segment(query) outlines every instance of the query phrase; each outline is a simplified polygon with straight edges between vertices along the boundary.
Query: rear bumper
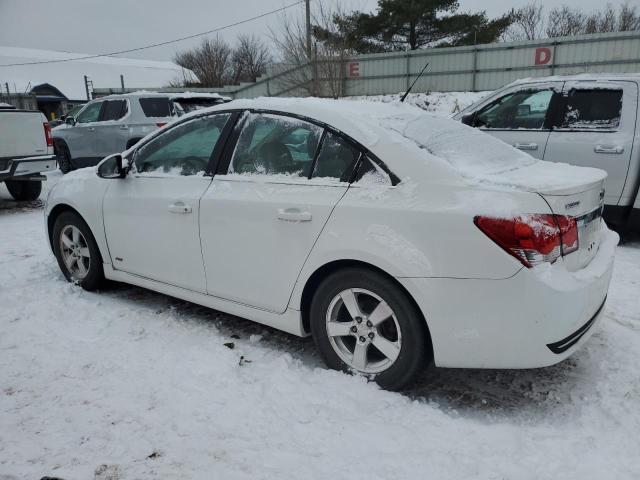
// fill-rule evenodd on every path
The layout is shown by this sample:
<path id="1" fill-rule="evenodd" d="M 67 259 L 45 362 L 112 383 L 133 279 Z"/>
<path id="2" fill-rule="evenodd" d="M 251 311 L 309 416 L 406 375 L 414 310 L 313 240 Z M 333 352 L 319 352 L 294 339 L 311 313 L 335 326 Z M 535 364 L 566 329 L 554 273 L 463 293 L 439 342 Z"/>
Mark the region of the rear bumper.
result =
<path id="1" fill-rule="evenodd" d="M 43 156 L 25 157 L 16 159 L 4 160 L 0 170 L 0 181 L 14 179 L 12 178 L 20 179 L 24 177 L 34 176 L 44 172 L 56 170 L 56 157 L 53 155 L 45 155 Z"/>
<path id="2" fill-rule="evenodd" d="M 531 368 L 548 366 L 560 362 L 575 352 L 593 333 L 602 316 L 613 268 L 614 253 L 618 238 L 615 233 L 603 228 L 603 239 L 597 255 L 587 267 L 575 274 L 567 272 L 561 259 L 544 270 L 523 268 L 510 278 L 501 280 L 447 279 L 397 279 L 407 288 L 423 311 L 431 333 L 436 365 L 444 367 L 487 368 Z"/>

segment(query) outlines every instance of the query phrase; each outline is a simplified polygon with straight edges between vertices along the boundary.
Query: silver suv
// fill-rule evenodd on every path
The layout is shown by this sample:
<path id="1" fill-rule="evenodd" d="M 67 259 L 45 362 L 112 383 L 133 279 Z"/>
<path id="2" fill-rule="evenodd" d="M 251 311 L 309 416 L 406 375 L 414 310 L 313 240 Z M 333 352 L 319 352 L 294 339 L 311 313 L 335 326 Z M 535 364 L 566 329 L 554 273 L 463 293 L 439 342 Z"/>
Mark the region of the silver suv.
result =
<path id="1" fill-rule="evenodd" d="M 128 94 L 112 95 L 91 101 L 73 117 L 67 117 L 64 124 L 52 129 L 54 145 L 60 169 L 65 173 L 73 169 L 95 165 L 106 156 L 126 150 L 148 134 L 177 117 L 194 110 L 219 104 L 231 100 L 216 94 L 208 94 L 188 93 L 176 94 L 144 92 L 137 92 Z"/>

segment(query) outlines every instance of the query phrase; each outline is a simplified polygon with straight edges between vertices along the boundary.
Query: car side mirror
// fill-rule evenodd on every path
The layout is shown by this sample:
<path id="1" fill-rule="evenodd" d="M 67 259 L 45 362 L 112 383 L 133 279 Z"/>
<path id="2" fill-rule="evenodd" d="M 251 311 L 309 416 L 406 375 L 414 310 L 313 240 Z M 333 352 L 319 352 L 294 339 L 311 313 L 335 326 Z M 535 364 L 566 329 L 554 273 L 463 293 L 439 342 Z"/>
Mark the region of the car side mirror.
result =
<path id="1" fill-rule="evenodd" d="M 475 118 L 475 111 L 474 113 L 466 114 L 461 117 L 461 122 L 466 125 L 473 127 L 474 126 Z"/>
<path id="2" fill-rule="evenodd" d="M 127 168 L 123 166 L 123 159 L 121 154 L 113 154 L 103 159 L 97 166 L 97 175 L 101 178 L 109 179 L 124 178 L 128 172 Z"/>
<path id="3" fill-rule="evenodd" d="M 64 118 L 64 120 L 65 124 L 70 125 L 72 126 L 76 124 L 76 121 L 74 117 L 68 116 Z"/>

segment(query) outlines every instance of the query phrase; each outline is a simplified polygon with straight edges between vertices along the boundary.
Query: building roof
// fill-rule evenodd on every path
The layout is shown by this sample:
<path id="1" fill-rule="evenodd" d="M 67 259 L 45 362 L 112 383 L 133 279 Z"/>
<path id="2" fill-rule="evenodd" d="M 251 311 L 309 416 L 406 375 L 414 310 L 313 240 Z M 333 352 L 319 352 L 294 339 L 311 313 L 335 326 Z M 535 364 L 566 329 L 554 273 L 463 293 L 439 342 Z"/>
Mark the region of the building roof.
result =
<path id="1" fill-rule="evenodd" d="M 6 82 L 11 92 L 23 93 L 28 92 L 35 86 L 46 83 L 56 87 L 70 100 L 87 100 L 83 76 L 87 75 L 95 87 L 110 87 L 115 88 L 120 86 L 120 74 L 124 76 L 125 86 L 129 88 L 160 87 L 167 86 L 171 81 L 193 80 L 197 77 L 192 72 L 171 62 L 115 57 L 100 57 L 54 63 L 47 63 L 32 65 L 8 66 L 2 65 L 53 60 L 64 60 L 87 56 L 86 54 L 0 46 L 0 84 L 4 92 Z"/>

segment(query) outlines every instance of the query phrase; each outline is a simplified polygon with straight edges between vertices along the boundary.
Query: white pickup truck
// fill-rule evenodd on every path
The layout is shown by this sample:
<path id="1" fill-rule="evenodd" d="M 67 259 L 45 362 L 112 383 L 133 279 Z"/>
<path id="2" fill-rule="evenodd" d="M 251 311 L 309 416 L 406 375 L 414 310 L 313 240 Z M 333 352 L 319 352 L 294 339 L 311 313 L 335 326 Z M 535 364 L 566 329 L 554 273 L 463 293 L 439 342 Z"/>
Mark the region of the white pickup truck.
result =
<path id="1" fill-rule="evenodd" d="M 38 199 L 42 188 L 42 181 L 47 178 L 41 173 L 56 170 L 56 159 L 53 148 L 53 140 L 50 127 L 44 115 L 39 111 L 21 110 L 6 104 L 0 104 L 0 182 L 5 182 L 7 189 L 14 199 L 21 201 Z"/>
<path id="2" fill-rule="evenodd" d="M 620 230 L 640 228 L 640 118 L 638 114 L 640 83 L 640 74 L 581 74 L 579 75 L 530 78 L 516 81 L 492 93 L 457 114 L 454 118 L 488 133 L 540 159 L 598 168 L 606 171 L 604 219 Z"/>

